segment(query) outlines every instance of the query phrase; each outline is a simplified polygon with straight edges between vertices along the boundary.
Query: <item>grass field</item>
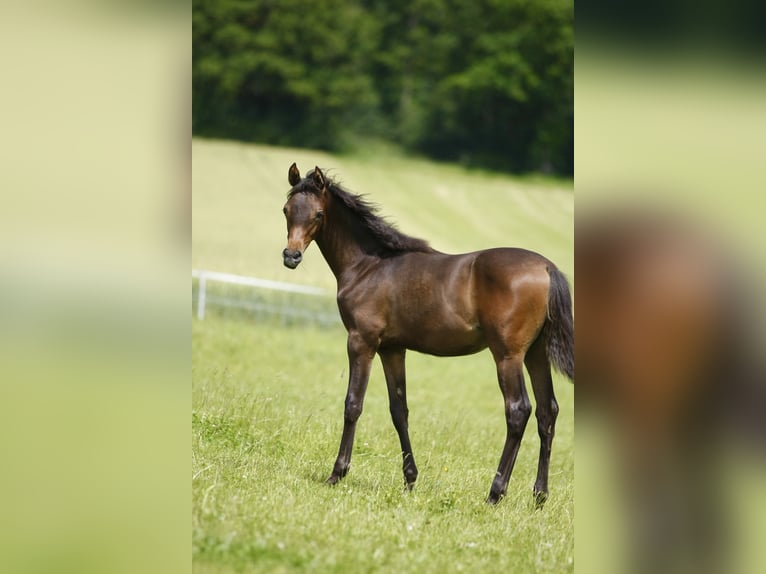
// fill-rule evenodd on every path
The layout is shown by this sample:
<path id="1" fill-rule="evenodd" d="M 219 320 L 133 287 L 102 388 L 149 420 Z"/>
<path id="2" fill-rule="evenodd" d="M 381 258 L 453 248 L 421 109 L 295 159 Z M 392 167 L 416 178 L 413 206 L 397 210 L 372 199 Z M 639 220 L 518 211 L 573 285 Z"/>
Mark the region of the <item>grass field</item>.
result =
<path id="1" fill-rule="evenodd" d="M 339 327 L 282 326 L 278 322 L 210 312 L 204 321 L 193 320 L 192 421 L 192 541 L 195 572 L 457 572 L 564 572 L 574 570 L 574 505 L 573 386 L 556 375 L 555 386 L 561 409 L 551 464 L 550 498 L 542 512 L 533 510 L 532 494 L 539 444 L 533 419 L 528 426 L 506 497 L 496 508 L 484 504 L 506 434 L 502 402 L 489 352 L 451 360 L 408 354 L 408 391 L 411 437 L 420 475 L 414 492 L 404 492 L 398 440 L 390 419 L 381 367 L 375 362 L 348 477 L 334 489 L 322 483 L 331 470 L 340 437 L 347 372 L 344 331 Z M 332 287 L 334 281 L 316 247 L 311 247 L 298 271 L 290 273 L 280 265 L 286 230 L 280 211 L 287 188 L 286 169 L 295 160 L 303 170 L 316 164 L 334 169 L 352 190 L 368 193 L 405 232 L 430 239 L 434 246 L 445 251 L 464 251 L 498 245 L 516 245 L 538 250 L 558 263 L 570 277 L 573 199 L 570 183 L 523 181 L 405 158 L 338 158 L 319 153 L 204 141 L 194 141 L 194 267 Z"/>
<path id="2" fill-rule="evenodd" d="M 340 437 L 346 380 L 345 337 L 342 329 L 275 328 L 271 325 L 212 317 L 193 324 L 193 541 L 196 572 L 312 570 L 342 572 L 430 572 L 461 571 L 560 572 L 573 569 L 573 387 L 567 383 L 557 383 L 561 411 L 551 468 L 551 497 L 543 511 L 533 511 L 531 491 L 536 469 L 538 443 L 535 424 L 529 424 L 506 499 L 495 509 L 484 503 L 506 433 L 501 398 L 494 376 L 494 363 L 487 353 L 456 359 L 439 359 L 410 353 L 408 361 L 411 438 L 421 474 L 414 492 L 404 492 L 398 441 L 389 416 L 382 370 L 376 362 L 357 435 L 351 471 L 341 484 L 333 489 L 322 483 L 331 470 Z"/>

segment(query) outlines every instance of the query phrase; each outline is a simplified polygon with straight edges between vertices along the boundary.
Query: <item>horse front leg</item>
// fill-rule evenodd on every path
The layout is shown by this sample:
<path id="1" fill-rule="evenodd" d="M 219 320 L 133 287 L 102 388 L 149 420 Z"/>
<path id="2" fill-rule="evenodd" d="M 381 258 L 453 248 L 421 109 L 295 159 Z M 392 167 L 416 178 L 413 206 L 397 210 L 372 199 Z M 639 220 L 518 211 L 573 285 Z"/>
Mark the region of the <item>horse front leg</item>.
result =
<path id="1" fill-rule="evenodd" d="M 388 392 L 391 418 L 400 440 L 403 459 L 403 472 L 406 485 L 409 490 L 413 488 L 418 475 L 418 471 L 412 451 L 408 430 L 408 410 L 406 394 L 405 359 L 405 349 L 388 349 L 379 353 L 384 371 Z"/>
<path id="2" fill-rule="evenodd" d="M 356 332 L 349 333 L 347 346 L 349 361 L 349 381 L 344 410 L 344 426 L 338 454 L 332 473 L 326 482 L 332 486 L 347 474 L 349 467 L 357 422 L 362 412 L 364 398 L 368 384 L 372 360 L 376 351 Z"/>

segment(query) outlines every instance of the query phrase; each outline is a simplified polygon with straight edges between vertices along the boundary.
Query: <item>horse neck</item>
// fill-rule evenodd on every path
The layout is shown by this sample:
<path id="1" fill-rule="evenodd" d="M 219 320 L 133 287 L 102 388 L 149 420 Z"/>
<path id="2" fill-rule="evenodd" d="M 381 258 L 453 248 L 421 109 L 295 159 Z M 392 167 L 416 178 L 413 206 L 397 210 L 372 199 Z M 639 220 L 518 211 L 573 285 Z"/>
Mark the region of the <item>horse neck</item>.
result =
<path id="1" fill-rule="evenodd" d="M 325 219 L 315 241 L 339 283 L 341 283 L 344 272 L 353 267 L 361 261 L 369 257 L 364 248 L 365 244 L 371 240 L 363 230 L 360 224 L 355 221 L 354 216 L 348 209 L 339 204 L 329 195 L 328 203 L 325 208 Z"/>

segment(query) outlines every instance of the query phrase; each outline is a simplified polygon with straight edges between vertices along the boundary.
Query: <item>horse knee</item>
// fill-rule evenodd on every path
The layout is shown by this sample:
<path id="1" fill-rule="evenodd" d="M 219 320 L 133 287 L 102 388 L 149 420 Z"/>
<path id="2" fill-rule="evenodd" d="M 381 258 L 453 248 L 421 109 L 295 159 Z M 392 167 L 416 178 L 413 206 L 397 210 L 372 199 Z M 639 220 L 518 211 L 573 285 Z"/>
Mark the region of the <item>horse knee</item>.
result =
<path id="1" fill-rule="evenodd" d="M 513 435 L 520 437 L 523 433 L 531 413 L 531 405 L 528 399 L 520 400 L 510 404 L 506 410 L 506 418 L 508 431 Z"/>
<path id="2" fill-rule="evenodd" d="M 538 423 L 538 431 L 541 436 L 546 436 L 552 433 L 555 425 L 559 410 L 558 404 L 552 399 L 548 409 L 538 407 L 535 413 Z"/>
<path id="3" fill-rule="evenodd" d="M 362 402 L 356 399 L 347 399 L 345 405 L 344 414 L 344 418 L 345 422 L 351 424 L 355 423 L 361 415 L 363 407 Z"/>

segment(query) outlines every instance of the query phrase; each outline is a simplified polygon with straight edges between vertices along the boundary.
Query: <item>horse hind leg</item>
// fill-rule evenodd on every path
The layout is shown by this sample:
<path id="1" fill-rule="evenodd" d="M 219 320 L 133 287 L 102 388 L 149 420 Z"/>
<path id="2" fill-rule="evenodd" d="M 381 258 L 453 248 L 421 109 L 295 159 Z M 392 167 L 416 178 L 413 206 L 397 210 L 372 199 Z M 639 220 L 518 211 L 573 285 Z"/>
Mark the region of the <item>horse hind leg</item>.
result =
<path id="1" fill-rule="evenodd" d="M 545 341 L 541 335 L 535 341 L 529 349 L 525 358 L 525 364 L 529 373 L 537 406 L 535 412 L 538 425 L 538 432 L 540 440 L 540 450 L 537 476 L 533 492 L 536 506 L 540 509 L 548 498 L 548 477 L 552 443 L 555 432 L 555 425 L 559 409 L 554 394 L 550 364 L 545 349 Z"/>
<path id="2" fill-rule="evenodd" d="M 507 429 L 506 439 L 496 474 L 491 486 L 487 501 L 491 504 L 496 504 L 505 496 L 507 488 L 525 428 L 531 412 L 531 406 L 525 387 L 521 357 L 507 355 L 504 350 L 491 349 L 495 358 L 499 385 L 503 394 Z"/>

